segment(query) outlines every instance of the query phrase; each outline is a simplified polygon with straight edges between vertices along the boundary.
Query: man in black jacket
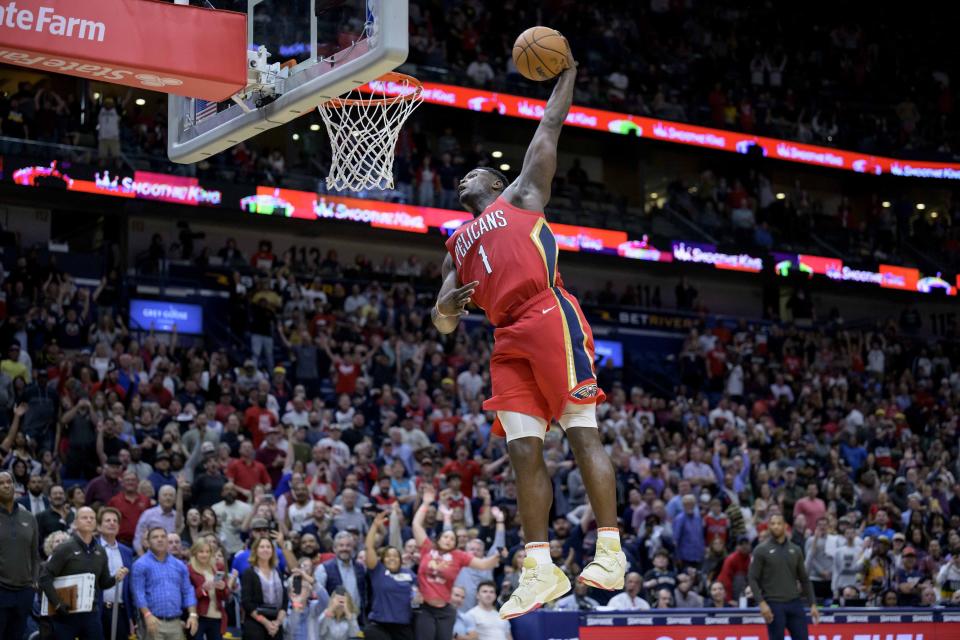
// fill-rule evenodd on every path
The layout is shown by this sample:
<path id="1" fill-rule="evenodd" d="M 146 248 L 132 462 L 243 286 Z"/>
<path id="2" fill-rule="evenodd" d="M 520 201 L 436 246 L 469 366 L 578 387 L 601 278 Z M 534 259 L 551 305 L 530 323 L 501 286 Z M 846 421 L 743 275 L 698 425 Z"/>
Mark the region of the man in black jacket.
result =
<path id="1" fill-rule="evenodd" d="M 805 596 L 810 604 L 810 614 L 815 625 L 820 621 L 812 584 L 807 573 L 802 550 L 788 539 L 783 515 L 775 514 L 768 520 L 769 539 L 757 546 L 754 550 L 748 573 L 750 587 L 754 598 L 759 604 L 761 614 L 767 624 L 769 640 L 783 640 L 785 629 L 789 629 L 792 638 L 808 638 L 806 617 L 802 600 Z"/>
<path id="2" fill-rule="evenodd" d="M 53 621 L 54 630 L 58 640 L 71 640 L 75 638 L 101 640 L 104 636 L 100 616 L 95 606 L 92 611 L 71 613 L 70 608 L 59 598 L 54 585 L 54 578 L 82 574 L 94 574 L 97 590 L 109 589 L 129 573 L 126 567 L 119 568 L 114 576 L 109 575 L 108 556 L 94 537 L 97 528 L 95 511 L 88 507 L 83 507 L 77 511 L 75 522 L 75 533 L 66 541 L 56 548 L 48 561 L 41 566 L 39 584 L 49 600 L 49 610 L 56 612 Z"/>
<path id="3" fill-rule="evenodd" d="M 33 585 L 36 581 L 39 564 L 39 540 L 37 524 L 33 515 L 14 500 L 15 494 L 13 478 L 9 472 L 0 472 L 0 548 L 0 638 L 22 638 L 33 599 Z"/>

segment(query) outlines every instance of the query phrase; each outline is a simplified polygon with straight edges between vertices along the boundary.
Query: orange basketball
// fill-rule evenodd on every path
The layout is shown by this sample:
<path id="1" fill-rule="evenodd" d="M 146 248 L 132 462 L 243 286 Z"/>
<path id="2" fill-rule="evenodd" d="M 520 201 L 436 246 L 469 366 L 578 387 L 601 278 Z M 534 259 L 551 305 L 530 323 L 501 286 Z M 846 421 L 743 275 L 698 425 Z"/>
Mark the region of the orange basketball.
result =
<path id="1" fill-rule="evenodd" d="M 536 26 L 528 29 L 519 35 L 514 45 L 512 54 L 519 73 L 528 79 L 536 81 L 544 81 L 556 77 L 565 69 L 569 48 L 567 41 L 559 32 L 554 29 L 542 26 Z"/>

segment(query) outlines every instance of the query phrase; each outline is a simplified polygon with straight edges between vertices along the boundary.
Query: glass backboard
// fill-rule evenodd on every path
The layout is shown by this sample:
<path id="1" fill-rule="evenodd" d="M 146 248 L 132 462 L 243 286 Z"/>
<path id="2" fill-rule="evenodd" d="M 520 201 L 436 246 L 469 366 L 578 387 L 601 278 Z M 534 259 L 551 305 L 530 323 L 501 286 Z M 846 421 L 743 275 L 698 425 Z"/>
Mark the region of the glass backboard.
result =
<path id="1" fill-rule="evenodd" d="M 256 82 L 267 79 L 272 86 L 219 102 L 170 95 L 168 105 L 168 156 L 174 162 L 191 163 L 207 158 L 259 133 L 288 122 L 311 111 L 321 103 L 393 70 L 405 61 L 408 53 L 408 0 L 247 0 L 248 30 L 248 90 Z M 269 68 L 269 74 L 256 72 L 257 64 L 259 69 Z M 184 5 L 189 0 L 175 0 Z"/>

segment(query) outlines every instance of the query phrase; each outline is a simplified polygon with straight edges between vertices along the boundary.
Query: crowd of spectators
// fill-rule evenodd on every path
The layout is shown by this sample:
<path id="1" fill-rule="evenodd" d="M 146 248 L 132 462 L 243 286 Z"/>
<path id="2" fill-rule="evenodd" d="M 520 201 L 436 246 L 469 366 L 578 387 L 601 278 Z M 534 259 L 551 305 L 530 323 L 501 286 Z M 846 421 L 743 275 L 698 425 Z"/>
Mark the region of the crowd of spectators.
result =
<path id="1" fill-rule="evenodd" d="M 531 25 L 544 24 L 558 29 L 568 38 L 580 64 L 575 102 L 668 119 L 884 154 L 915 154 L 951 159 L 958 143 L 954 93 L 948 66 L 930 62 L 934 51 L 948 52 L 950 40 L 936 33 L 937 13 L 907 16 L 895 5 L 874 12 L 818 11 L 772 3 L 746 8 L 734 2 L 708 3 L 658 0 L 642 3 L 608 0 L 592 3 L 588 9 L 573 0 L 558 0 L 532 5 L 511 0 L 495 5 L 474 0 L 420 0 L 411 2 L 411 59 L 428 73 L 432 66 L 452 70 L 451 76 L 478 86 L 528 92 L 535 89 L 518 75 L 510 54 L 516 36 Z M 913 37 L 916 33 L 933 34 L 930 39 Z"/>
<path id="2" fill-rule="evenodd" d="M 129 331 L 115 280 L 87 291 L 56 267 L 25 253 L 5 275 L 6 314 L 0 327 L 0 452 L 22 506 L 36 515 L 48 555 L 80 506 L 114 506 L 121 515 L 118 539 L 141 555 L 148 531 L 164 528 L 172 556 L 196 561 L 188 551 L 199 540 L 211 545 L 201 565 L 232 572 L 231 590 L 248 565 L 275 563 L 285 580 L 288 637 L 346 637 L 360 627 L 409 630 L 411 608 L 455 603 L 460 633 L 476 624 L 488 638 L 508 637 L 494 612 L 515 588 L 524 553 L 517 515 L 516 488 L 502 440 L 490 436 L 491 418 L 479 406 L 489 390 L 490 333 L 480 324 L 465 325 L 447 338 L 434 331 L 427 312 L 433 298 L 401 282 L 381 283 L 378 274 L 429 277 L 437 268 L 411 260 L 374 266 L 362 257 L 342 266 L 335 253 L 326 254 L 324 276 L 305 270 L 296 252 L 278 258 L 267 241 L 249 258 L 228 245 L 229 258 L 258 272 L 249 283 L 239 276 L 231 286 L 231 327 L 249 346 L 237 352 L 172 335 Z M 553 605 L 557 609 L 719 607 L 750 602 L 745 580 L 751 546 L 763 539 L 769 516 L 784 514 L 823 601 L 851 605 L 960 605 L 960 497 L 956 418 L 960 393 L 957 345 L 904 337 L 893 323 L 862 334 L 829 326 L 744 325 L 691 332 L 678 356 L 680 377 L 671 396 L 627 385 L 608 362 L 598 372 L 609 399 L 597 408 L 600 428 L 617 471 L 621 534 L 631 567 L 624 592 L 614 595 L 580 586 Z M 590 560 L 597 538 L 580 473 L 559 431 L 548 432 L 545 450 L 555 489 L 550 544 L 556 563 L 573 576 Z M 277 552 L 257 547 L 254 561 L 248 543 L 272 536 Z M 388 605 L 376 594 L 392 592 Z"/>

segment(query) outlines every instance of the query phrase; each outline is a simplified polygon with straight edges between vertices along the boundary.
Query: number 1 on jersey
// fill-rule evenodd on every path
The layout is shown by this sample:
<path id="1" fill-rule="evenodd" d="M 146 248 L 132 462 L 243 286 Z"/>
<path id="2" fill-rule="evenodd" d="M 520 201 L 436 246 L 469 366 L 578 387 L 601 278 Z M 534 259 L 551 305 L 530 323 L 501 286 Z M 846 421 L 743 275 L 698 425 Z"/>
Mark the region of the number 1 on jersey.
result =
<path id="1" fill-rule="evenodd" d="M 487 274 L 492 274 L 492 269 L 488 259 L 488 257 L 483 246 L 479 244 L 478 252 L 481 258 Z"/>

